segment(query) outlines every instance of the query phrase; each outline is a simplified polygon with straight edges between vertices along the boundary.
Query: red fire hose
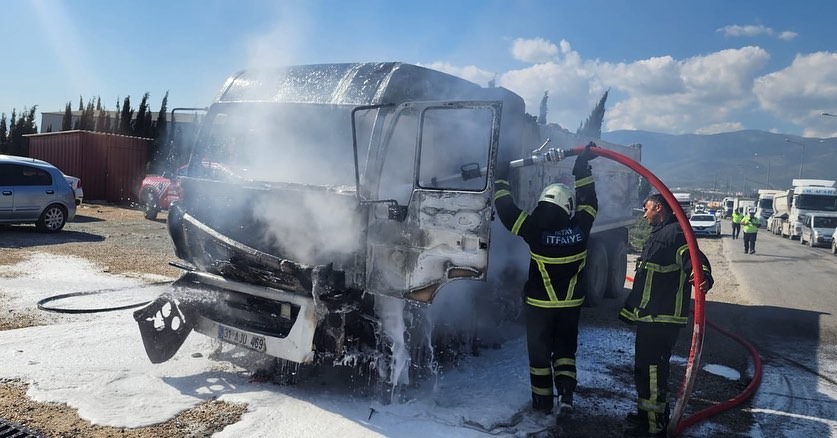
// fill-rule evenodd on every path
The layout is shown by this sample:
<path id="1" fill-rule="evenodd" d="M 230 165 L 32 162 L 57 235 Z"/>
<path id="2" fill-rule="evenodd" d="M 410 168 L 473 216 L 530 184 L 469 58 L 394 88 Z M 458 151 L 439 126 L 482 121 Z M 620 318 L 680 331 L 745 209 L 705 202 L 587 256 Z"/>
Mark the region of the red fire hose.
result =
<path id="1" fill-rule="evenodd" d="M 761 381 L 762 369 L 759 354 L 749 342 L 705 319 L 705 294 L 701 292 L 699 286 L 703 281 L 703 273 L 698 257 L 691 257 L 695 297 L 693 333 L 685 374 L 670 421 L 668 432 L 671 436 L 677 436 L 686 428 L 715 414 L 731 409 L 746 400 L 755 392 Z M 704 337 L 705 327 L 707 323 L 713 328 L 743 345 L 751 354 L 754 364 L 754 376 L 748 386 L 738 395 L 728 400 L 695 413 L 681 420 L 693 387 L 696 376 L 695 370 L 699 369 Z M 680 205 L 668 188 L 653 174 L 637 162 L 630 158 L 611 150 L 596 147 L 589 150 L 594 154 L 605 157 L 628 167 L 649 181 L 664 198 L 673 211 L 686 239 L 690 254 L 698 254 L 699 248 L 687 218 Z M 581 154 L 586 148 L 576 147 L 571 149 L 560 151 L 564 158 Z"/>

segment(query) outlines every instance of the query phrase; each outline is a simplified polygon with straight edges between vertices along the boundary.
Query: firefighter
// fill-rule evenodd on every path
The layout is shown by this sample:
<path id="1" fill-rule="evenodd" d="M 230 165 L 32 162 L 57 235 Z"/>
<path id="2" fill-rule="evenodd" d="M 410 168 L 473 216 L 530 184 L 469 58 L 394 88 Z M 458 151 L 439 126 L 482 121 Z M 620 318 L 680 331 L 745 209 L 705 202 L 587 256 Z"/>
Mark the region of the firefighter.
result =
<path id="1" fill-rule="evenodd" d="M 680 330 L 688 322 L 692 272 L 691 260 L 684 234 L 671 209 L 660 194 L 653 194 L 644 201 L 644 218 L 652 228 L 638 261 L 632 289 L 619 314 L 619 319 L 636 326 L 634 377 L 637 394 L 637 411 L 628 415 L 629 428 L 625 430 L 625 436 L 642 437 L 666 436 L 670 410 L 668 395 L 668 385 L 670 358 Z M 705 255 L 700 253 L 701 268 L 704 274 L 704 281 L 699 286 L 704 294 L 712 287 L 711 265 Z"/>
<path id="2" fill-rule="evenodd" d="M 522 237 L 529 247 L 531 256 L 528 277 L 524 287 L 524 303 L 532 401 L 532 407 L 537 411 L 549 414 L 554 408 L 553 383 L 557 389 L 559 397 L 559 415 L 572 413 L 573 397 L 577 382 L 575 357 L 577 349 L 578 323 L 585 292 L 581 284 L 581 275 L 587 259 L 587 248 L 598 205 L 591 169 L 588 162 L 596 156 L 589 150 L 596 145 L 591 142 L 576 159 L 573 170 L 575 181 L 575 190 L 561 184 L 552 184 L 543 189 L 537 205 L 531 215 L 516 206 L 511 196 L 509 183 L 506 179 L 508 170 L 499 169 L 495 189 L 495 206 L 501 222 L 514 234 Z M 557 150 L 551 149 L 546 154 L 557 154 Z"/>
<path id="3" fill-rule="evenodd" d="M 741 220 L 741 225 L 743 228 L 743 233 L 744 253 L 755 254 L 755 246 L 758 229 L 760 225 L 760 221 L 759 218 L 755 217 L 755 210 L 751 209 L 749 211 L 749 215 Z"/>
<path id="4" fill-rule="evenodd" d="M 731 222 L 732 220 L 732 238 L 737 240 L 741 230 L 741 222 L 744 216 L 742 208 L 738 208 L 732 215 Z"/>

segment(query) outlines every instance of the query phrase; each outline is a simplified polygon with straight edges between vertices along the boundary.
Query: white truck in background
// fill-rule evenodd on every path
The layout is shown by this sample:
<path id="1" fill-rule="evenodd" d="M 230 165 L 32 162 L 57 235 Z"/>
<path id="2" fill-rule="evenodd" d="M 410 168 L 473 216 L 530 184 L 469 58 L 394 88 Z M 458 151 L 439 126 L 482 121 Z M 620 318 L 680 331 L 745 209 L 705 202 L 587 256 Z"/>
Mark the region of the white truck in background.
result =
<path id="1" fill-rule="evenodd" d="M 835 181 L 831 180 L 803 179 L 794 179 L 792 183 L 793 187 L 774 196 L 774 212 L 769 225 L 769 230 L 775 234 L 792 239 L 800 238 L 802 231 L 802 225 L 805 215 L 820 213 L 837 213 L 837 188 L 834 187 Z"/>
<path id="2" fill-rule="evenodd" d="M 725 197 L 721 202 L 721 206 L 723 213 L 723 218 L 725 219 L 731 217 L 734 210 L 734 203 L 735 197 Z"/>
<path id="3" fill-rule="evenodd" d="M 767 222 L 774 212 L 774 197 L 782 192 L 781 190 L 763 189 L 758 189 L 758 198 L 756 202 L 755 209 L 756 217 L 760 218 L 760 227 L 766 227 Z"/>
<path id="4" fill-rule="evenodd" d="M 676 200 L 677 200 L 686 216 L 689 217 L 693 213 L 692 208 L 692 201 L 690 193 L 684 193 L 672 193 Z"/>

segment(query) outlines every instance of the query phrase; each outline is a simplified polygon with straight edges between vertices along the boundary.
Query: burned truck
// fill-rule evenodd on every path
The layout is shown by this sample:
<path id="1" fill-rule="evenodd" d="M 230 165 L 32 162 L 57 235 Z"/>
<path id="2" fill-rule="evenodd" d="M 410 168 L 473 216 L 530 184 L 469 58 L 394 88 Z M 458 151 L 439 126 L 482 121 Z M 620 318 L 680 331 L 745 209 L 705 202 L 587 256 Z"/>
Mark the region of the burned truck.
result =
<path id="1" fill-rule="evenodd" d="M 181 178 L 182 198 L 170 209 L 167 224 L 183 274 L 166 294 L 135 313 L 149 358 L 156 363 L 171 359 L 191 330 L 292 363 L 302 364 L 324 361 L 346 364 L 389 358 L 384 377 L 397 384 L 410 366 L 433 359 L 417 358 L 418 351 L 433 351 L 434 333 L 429 322 L 416 320 L 431 309 L 444 321 L 461 320 L 464 315 L 449 302 L 437 309 L 429 304 L 439 297 L 468 293 L 467 309 L 476 301 L 516 303 L 498 307 L 477 318 L 502 319 L 519 306 L 522 283 L 509 280 L 527 269 L 528 250 L 512 243 L 508 232 L 497 232 L 492 210 L 494 168 L 499 156 L 506 160 L 525 157 L 549 138 L 549 147 L 575 147 L 589 142 L 554 125 L 540 125 L 526 111 L 521 97 L 501 87 L 484 87 L 438 71 L 402 62 L 290 66 L 276 71 L 241 71 L 228 79 L 210 107 L 194 143 L 186 174 Z M 585 280 L 591 302 L 623 291 L 628 230 L 637 201 L 638 179 L 633 173 L 608 160 L 596 160 L 594 170 L 600 202 Z M 553 182 L 572 183 L 571 162 L 519 168 L 512 177 L 517 203 L 532 209 L 543 186 Z M 639 159 L 639 148 L 614 145 L 596 140 L 598 145 Z"/>

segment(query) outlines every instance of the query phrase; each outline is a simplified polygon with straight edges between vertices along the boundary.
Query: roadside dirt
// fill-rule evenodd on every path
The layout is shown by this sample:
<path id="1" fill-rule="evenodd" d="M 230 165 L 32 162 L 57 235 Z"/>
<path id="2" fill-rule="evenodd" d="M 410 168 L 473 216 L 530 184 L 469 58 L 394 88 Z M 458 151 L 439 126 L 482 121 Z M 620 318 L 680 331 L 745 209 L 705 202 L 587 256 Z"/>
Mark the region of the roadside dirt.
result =
<path id="1" fill-rule="evenodd" d="M 104 272 L 135 277 L 161 276 L 175 279 L 182 271 L 167 264 L 176 258 L 167 233 L 164 212 L 154 221 L 145 220 L 140 210 L 115 206 L 86 204 L 81 206 L 75 220 L 60 233 L 49 235 L 36 232 L 33 226 L 0 226 L 0 265 L 10 266 L 26 259 L 36 252 L 82 257 L 96 264 Z M 135 438 L 168 437 L 207 437 L 240 419 L 248 407 L 217 401 L 207 402 L 181 414 L 166 423 L 144 428 L 124 429 L 95 426 L 79 418 L 76 411 L 62 404 L 33 402 L 26 395 L 27 386 L 21 382 L 0 382 L 0 418 L 23 425 L 48 437 L 130 437 Z M 742 299 L 723 253 L 721 239 L 702 239 L 698 242 L 713 264 L 715 286 L 707 297 L 707 309 L 727 303 L 739 303 Z M 736 396 L 748 382 L 733 381 L 700 370 L 687 415 Z M 748 358 L 740 345 L 710 329 L 706 336 L 702 363 L 722 364 L 736 370 L 743 376 L 748 376 Z M 568 437 L 599 437 L 620 436 L 624 418 L 604 418 L 594 412 L 577 413 L 561 435 Z M 608 327 L 622 324 L 615 318 L 622 299 L 609 299 L 596 308 L 585 308 L 582 314 L 582 330 L 585 325 Z M 712 418 L 713 422 L 722 424 L 729 432 L 728 436 L 746 436 L 753 420 L 745 409 L 736 409 Z M 0 331 L 39 324 L 35 316 L 8 315 L 0 311 Z M 687 357 L 692 335 L 690 328 L 682 330 L 676 353 L 679 357 Z M 672 369 L 672 397 L 677 393 L 677 385 L 684 374 L 684 366 L 674 363 Z M 623 369 L 620 380 L 632 382 L 632 369 Z M 632 275 L 635 256 L 630 256 L 627 275 Z M 581 387 L 578 396 L 595 396 L 583 393 Z M 633 345 L 625 345 L 625 350 L 632 351 Z M 719 325 L 724 326 L 724 320 L 716 320 Z"/>

